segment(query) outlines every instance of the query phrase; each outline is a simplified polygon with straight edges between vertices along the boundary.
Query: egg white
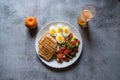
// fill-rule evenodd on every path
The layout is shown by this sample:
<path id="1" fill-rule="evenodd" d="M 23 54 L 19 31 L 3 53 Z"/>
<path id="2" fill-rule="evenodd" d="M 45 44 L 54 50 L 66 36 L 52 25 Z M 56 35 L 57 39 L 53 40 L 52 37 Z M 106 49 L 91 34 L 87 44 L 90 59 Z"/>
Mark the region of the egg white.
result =
<path id="1" fill-rule="evenodd" d="M 68 26 L 65 26 L 63 29 L 63 36 L 65 37 L 69 36 L 70 32 L 70 30 Z M 65 29 L 67 28 L 68 29 L 68 33 L 65 33 Z"/>
<path id="2" fill-rule="evenodd" d="M 53 26 L 51 26 L 49 30 L 49 32 L 52 36 L 56 36 L 57 33 L 55 27 Z M 51 32 L 51 30 L 54 30 L 55 32 L 53 35 Z"/>
<path id="3" fill-rule="evenodd" d="M 66 37 L 70 36 L 69 35 L 69 33 L 67 34 L 63 32 L 63 36 Z"/>
<path id="4" fill-rule="evenodd" d="M 56 37 L 57 42 L 59 43 L 63 43 L 64 42 L 64 38 L 62 34 L 58 33 Z M 62 37 L 62 41 L 61 42 L 58 38 L 60 35 Z"/>

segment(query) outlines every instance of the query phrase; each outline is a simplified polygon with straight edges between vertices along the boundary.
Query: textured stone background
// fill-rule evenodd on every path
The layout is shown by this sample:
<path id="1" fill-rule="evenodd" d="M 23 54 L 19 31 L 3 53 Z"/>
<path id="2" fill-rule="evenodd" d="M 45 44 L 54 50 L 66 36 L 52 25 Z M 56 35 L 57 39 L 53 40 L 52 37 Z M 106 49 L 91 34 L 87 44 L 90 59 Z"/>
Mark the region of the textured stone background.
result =
<path id="1" fill-rule="evenodd" d="M 119 80 L 120 78 L 120 4 L 119 0 L 0 0 L 0 80 Z M 84 45 L 82 54 L 80 58 L 77 63 L 76 63 L 72 66 L 66 69 L 58 70 L 50 68 L 44 65 L 38 58 L 35 51 L 34 41 L 35 39 L 36 33 L 47 23 L 56 20 L 60 20 L 69 22 L 74 25 L 78 28 L 82 36 Z M 79 14 L 84 6 L 89 3 L 95 5 L 97 9 L 97 14 L 89 23 L 89 28 L 87 29 L 83 29 L 78 26 L 77 21 Z M 36 17 L 38 19 L 38 23 L 39 25 L 37 30 L 29 31 L 24 25 L 24 21 L 25 17 L 31 16 L 31 15 Z"/>

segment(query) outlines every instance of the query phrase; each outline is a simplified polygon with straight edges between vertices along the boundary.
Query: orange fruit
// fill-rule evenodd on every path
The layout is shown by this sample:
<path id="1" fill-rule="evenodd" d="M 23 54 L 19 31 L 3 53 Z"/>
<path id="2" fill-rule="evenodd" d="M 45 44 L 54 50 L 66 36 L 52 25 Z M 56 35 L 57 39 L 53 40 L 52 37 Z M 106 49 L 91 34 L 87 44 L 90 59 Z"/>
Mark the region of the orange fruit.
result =
<path id="1" fill-rule="evenodd" d="M 26 18 L 25 19 L 25 25 L 28 27 L 26 28 L 33 29 L 37 27 L 37 19 L 35 17 L 31 16 Z"/>

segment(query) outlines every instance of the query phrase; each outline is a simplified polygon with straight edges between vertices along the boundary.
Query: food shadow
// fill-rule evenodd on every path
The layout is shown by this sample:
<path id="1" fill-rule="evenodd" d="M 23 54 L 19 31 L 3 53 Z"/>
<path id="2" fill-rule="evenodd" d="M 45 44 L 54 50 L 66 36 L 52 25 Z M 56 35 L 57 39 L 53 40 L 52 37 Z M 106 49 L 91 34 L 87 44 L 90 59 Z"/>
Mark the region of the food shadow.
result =
<path id="1" fill-rule="evenodd" d="M 36 29 L 28 29 L 28 30 L 30 37 L 34 38 L 36 35 L 38 31 L 38 27 L 34 28 Z"/>
<path id="2" fill-rule="evenodd" d="M 83 43 L 84 41 L 84 40 L 90 44 L 88 45 L 91 45 L 91 41 L 90 32 L 90 28 L 89 30 L 90 27 L 88 22 L 87 25 L 85 27 L 81 26 L 78 24 L 79 28 L 83 29 L 81 31 L 81 33 L 84 38 L 83 39 Z"/>

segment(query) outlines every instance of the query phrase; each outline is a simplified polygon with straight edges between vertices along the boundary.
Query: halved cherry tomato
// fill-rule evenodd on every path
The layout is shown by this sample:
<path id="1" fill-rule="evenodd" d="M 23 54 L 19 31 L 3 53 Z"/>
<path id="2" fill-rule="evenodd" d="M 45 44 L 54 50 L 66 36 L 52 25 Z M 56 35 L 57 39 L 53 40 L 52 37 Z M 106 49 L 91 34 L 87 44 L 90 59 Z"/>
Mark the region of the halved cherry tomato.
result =
<path id="1" fill-rule="evenodd" d="M 64 61 L 69 62 L 69 57 L 68 59 L 67 57 L 63 59 Z"/>
<path id="2" fill-rule="evenodd" d="M 78 44 L 80 44 L 80 40 L 77 40 Z"/>
<path id="3" fill-rule="evenodd" d="M 76 45 L 76 40 L 72 40 L 71 43 L 74 45 Z"/>
<path id="4" fill-rule="evenodd" d="M 69 36 L 71 39 L 73 37 L 73 33 L 70 33 Z"/>
<path id="5" fill-rule="evenodd" d="M 70 50 L 65 50 L 64 53 L 66 55 L 70 53 L 72 51 Z"/>
<path id="6" fill-rule="evenodd" d="M 63 57 L 62 53 L 58 53 L 57 55 L 58 59 L 62 59 Z"/>
<path id="7" fill-rule="evenodd" d="M 59 50 L 65 51 L 67 49 L 65 47 L 61 47 L 61 49 Z"/>
<path id="8" fill-rule="evenodd" d="M 68 54 L 71 53 L 71 50 L 66 50 L 66 51 Z"/>

